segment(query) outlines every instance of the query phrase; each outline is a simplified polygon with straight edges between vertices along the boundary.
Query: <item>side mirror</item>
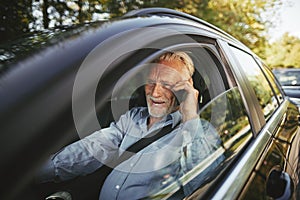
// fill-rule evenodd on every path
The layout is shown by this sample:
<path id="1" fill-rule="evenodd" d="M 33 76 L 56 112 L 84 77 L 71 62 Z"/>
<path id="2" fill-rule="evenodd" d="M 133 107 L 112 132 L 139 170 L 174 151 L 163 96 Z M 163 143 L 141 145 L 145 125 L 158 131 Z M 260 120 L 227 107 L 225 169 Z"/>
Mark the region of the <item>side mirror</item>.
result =
<path id="1" fill-rule="evenodd" d="M 278 167 L 276 167 L 272 169 L 267 179 L 266 187 L 266 191 L 268 196 L 278 200 L 287 200 L 291 198 L 293 191 L 293 186 L 294 188 L 293 182 L 289 174 L 283 171 Z"/>
<path id="2" fill-rule="evenodd" d="M 63 191 L 59 191 L 61 192 L 57 192 L 47 197 L 46 196 L 46 200 L 72 200 L 71 194 L 69 192 Z"/>

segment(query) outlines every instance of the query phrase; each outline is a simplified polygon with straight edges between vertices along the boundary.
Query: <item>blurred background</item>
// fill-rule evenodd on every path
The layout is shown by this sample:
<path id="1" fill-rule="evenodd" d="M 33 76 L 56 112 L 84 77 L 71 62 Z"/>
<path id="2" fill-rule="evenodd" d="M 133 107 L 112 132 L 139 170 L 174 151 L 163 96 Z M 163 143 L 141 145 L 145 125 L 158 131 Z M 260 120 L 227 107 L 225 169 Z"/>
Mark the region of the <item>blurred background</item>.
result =
<path id="1" fill-rule="evenodd" d="M 245 44 L 259 56 L 263 59 L 268 66 L 272 68 L 300 68 L 300 0 L 1 0 L 0 9 L 0 62 L 4 62 L 11 59 L 17 54 L 23 51 L 29 45 L 38 48 L 44 44 L 49 38 L 70 28 L 82 25 L 95 25 L 97 22 L 121 16 L 129 11 L 140 8 L 157 7 L 165 7 L 185 12 L 205 20 L 229 33 Z"/>

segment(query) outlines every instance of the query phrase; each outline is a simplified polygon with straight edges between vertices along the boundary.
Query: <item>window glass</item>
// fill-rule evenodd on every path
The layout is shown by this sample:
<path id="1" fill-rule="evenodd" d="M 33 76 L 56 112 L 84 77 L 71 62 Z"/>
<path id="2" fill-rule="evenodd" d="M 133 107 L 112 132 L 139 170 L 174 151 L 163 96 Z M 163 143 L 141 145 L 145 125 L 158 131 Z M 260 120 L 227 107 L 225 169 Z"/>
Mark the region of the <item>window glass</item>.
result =
<path id="1" fill-rule="evenodd" d="M 232 50 L 239 62 L 241 67 L 246 75 L 255 93 L 261 107 L 263 111 L 265 118 L 268 119 L 274 111 L 277 106 L 278 108 L 278 103 L 269 83 L 264 75 L 262 71 L 254 59 L 251 55 L 245 52 L 233 47 L 231 47 Z"/>
<path id="2" fill-rule="evenodd" d="M 165 182 L 163 178 L 160 184 L 153 185 L 154 191 L 159 191 L 151 197 L 166 197 L 170 195 L 175 198 L 180 198 L 179 194 L 190 195 L 197 197 L 204 195 L 207 190 L 206 185 L 213 183 L 218 175 L 220 175 L 233 160 L 237 154 L 248 142 L 252 136 L 249 123 L 240 93 L 239 94 L 238 87 L 227 91 L 210 101 L 200 112 L 200 117 L 203 127 L 203 132 L 199 132 L 194 136 L 193 141 L 190 145 L 193 149 L 188 150 L 188 146 L 185 154 L 194 153 L 196 156 L 189 162 L 187 162 L 186 171 L 179 176 L 170 177 L 171 182 Z M 169 173 L 163 173 L 161 177 L 169 177 L 171 169 L 165 169 Z"/>

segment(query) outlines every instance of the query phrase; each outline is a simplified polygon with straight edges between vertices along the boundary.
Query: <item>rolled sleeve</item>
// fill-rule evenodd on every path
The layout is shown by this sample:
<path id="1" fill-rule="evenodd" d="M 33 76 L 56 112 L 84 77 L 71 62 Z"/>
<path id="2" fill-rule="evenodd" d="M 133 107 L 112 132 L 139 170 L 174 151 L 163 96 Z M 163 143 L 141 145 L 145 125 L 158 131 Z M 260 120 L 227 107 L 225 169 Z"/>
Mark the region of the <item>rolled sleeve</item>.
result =
<path id="1" fill-rule="evenodd" d="M 201 125 L 201 121 L 198 117 L 197 119 L 193 119 L 188 121 L 183 124 L 182 123 L 180 128 L 183 136 L 183 141 L 184 141 L 183 145 L 185 146 L 192 143 L 193 139 L 196 137 L 197 133 L 200 133 L 202 128 Z"/>
<path id="2" fill-rule="evenodd" d="M 213 152 L 218 147 L 220 143 L 220 139 L 217 132 L 213 126 L 208 122 L 204 120 L 198 118 L 198 119 L 191 120 L 183 124 L 182 131 L 184 142 L 183 149 L 182 164 L 184 172 L 187 172 Z"/>

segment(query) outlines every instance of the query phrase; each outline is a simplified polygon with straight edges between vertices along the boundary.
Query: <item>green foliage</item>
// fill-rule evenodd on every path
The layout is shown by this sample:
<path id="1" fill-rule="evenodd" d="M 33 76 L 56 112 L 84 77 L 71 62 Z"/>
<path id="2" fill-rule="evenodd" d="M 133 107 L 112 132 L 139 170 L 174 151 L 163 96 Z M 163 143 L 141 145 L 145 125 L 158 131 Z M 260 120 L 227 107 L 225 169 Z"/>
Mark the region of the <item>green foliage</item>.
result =
<path id="1" fill-rule="evenodd" d="M 268 46 L 268 41 L 267 32 L 269 27 L 272 26 L 272 21 L 267 19 L 273 19 L 279 9 L 283 4 L 281 0 L 146 0 L 51 0 L 36 1 L 22 0 L 11 0 L 3 2 L 0 10 L 2 15 L 0 32 L 2 41 L 8 40 L 25 32 L 43 31 L 49 29 L 94 21 L 121 16 L 132 10 L 143 8 L 156 7 L 164 7 L 173 9 L 187 13 L 205 20 L 224 30 L 235 37 L 246 45 L 261 57 L 267 59 L 267 63 L 271 63 L 271 66 L 280 65 L 286 66 L 291 65 L 299 66 L 299 55 L 297 58 L 297 52 L 299 52 L 299 46 L 295 45 L 289 48 L 282 54 L 275 52 L 275 54 L 269 52 L 272 51 L 282 51 L 283 47 L 276 50 L 273 49 L 266 54 L 265 50 Z M 285 53 L 289 54 L 288 59 Z M 274 58 L 276 54 L 278 57 Z"/>
<path id="2" fill-rule="evenodd" d="M 232 35 L 242 42 L 246 45 L 261 57 L 265 57 L 264 52 L 265 48 L 267 44 L 267 40 L 266 33 L 269 27 L 272 23 L 271 21 L 263 20 L 263 15 L 276 12 L 276 8 L 280 5 L 280 1 L 274 0 L 215 0 L 209 2 L 209 6 L 211 10 L 212 14 L 206 20 L 219 27 Z"/>
<path id="3" fill-rule="evenodd" d="M 282 37 L 270 44 L 270 45 L 267 49 L 266 53 L 267 57 L 266 58 L 266 62 L 271 68 L 282 67 L 293 67 L 300 68 L 300 38 L 293 36 L 292 36 L 287 33 L 285 33 Z"/>
<path id="4" fill-rule="evenodd" d="M 34 20 L 33 19 L 32 13 L 31 6 L 26 6 L 31 3 L 31 1 L 25 0 L 10 0 L 8 1 L 2 1 L 0 7 L 0 42 L 3 41 L 8 40 L 12 35 L 12 34 L 16 36 L 20 35 L 24 32 L 26 32 L 30 30 L 29 25 L 30 21 Z"/>

